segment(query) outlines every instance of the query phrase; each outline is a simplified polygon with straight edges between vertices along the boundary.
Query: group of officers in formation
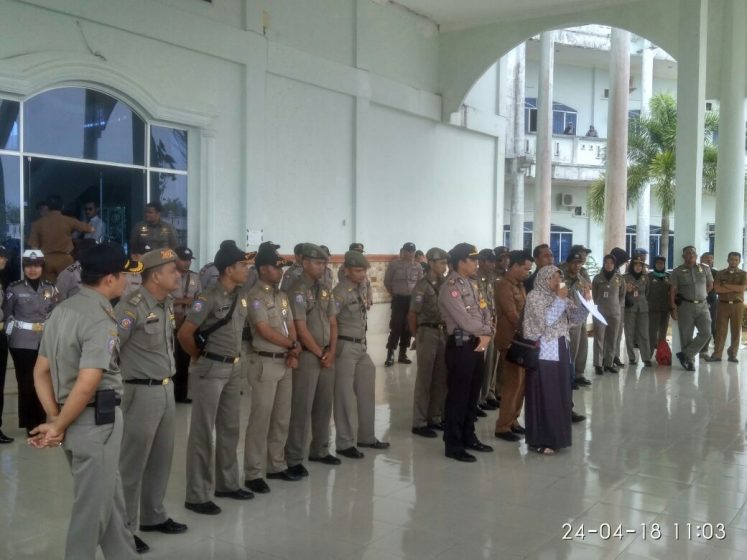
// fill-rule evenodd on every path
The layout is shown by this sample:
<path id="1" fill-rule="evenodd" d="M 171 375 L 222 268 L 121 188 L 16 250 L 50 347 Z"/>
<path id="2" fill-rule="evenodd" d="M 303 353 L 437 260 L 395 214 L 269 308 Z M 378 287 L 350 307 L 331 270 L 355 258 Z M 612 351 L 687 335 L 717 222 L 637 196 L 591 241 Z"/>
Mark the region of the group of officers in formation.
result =
<path id="1" fill-rule="evenodd" d="M 390 446 L 374 435 L 375 366 L 367 350 L 367 316 L 373 297 L 363 245 L 352 243 L 334 283 L 326 247 L 304 242 L 294 247 L 295 263 L 284 260 L 274 242 L 263 242 L 256 253 L 248 253 L 229 240 L 222 243 L 213 261 L 198 273 L 191 271 L 192 251 L 176 246 L 170 227 L 156 215 L 135 227 L 129 258 L 116 243 L 79 244 L 77 259 L 57 277 L 43 280 L 46 258 L 41 247 L 23 253 L 24 278 L 7 289 L 3 309 L 19 383 L 20 417 L 33 447 L 62 447 L 72 470 L 75 496 L 66 546 L 66 558 L 93 559 L 100 545 L 106 558 L 130 558 L 149 549 L 137 532 L 183 533 L 188 527 L 170 518 L 163 504 L 175 446 L 175 402 L 192 403 L 187 450 L 186 509 L 211 516 L 222 512 L 213 498 L 243 500 L 271 491 L 267 481 L 296 482 L 309 475 L 304 460 L 330 465 L 365 457 L 361 449 L 385 450 Z M 483 249 L 462 242 L 447 252 L 434 246 L 417 263 L 415 245 L 407 242 L 385 273 L 384 286 L 392 298 L 386 366 L 391 367 L 399 346 L 398 362 L 410 364 L 407 352 L 414 335 L 417 360 L 412 433 L 431 439 L 443 430 L 446 457 L 467 463 L 477 460 L 469 451 L 490 452 L 493 448 L 476 439 L 475 421 L 500 407 L 494 435 L 502 440 L 518 442 L 525 430 L 520 424 L 525 371 L 504 358 L 516 334 L 520 334 L 523 306 L 538 271 L 555 260 L 548 245 L 539 245 L 533 252 Z M 591 280 L 583 267 L 589 250 L 575 245 L 562 268 L 569 293 L 591 294 L 608 323 L 594 322 L 594 372 L 618 373 L 620 336 L 624 329 L 629 362 L 634 364 L 636 349 L 645 365 L 650 365 L 654 346 L 666 337 L 669 315 L 678 320 L 682 342 L 679 360 L 689 371 L 697 354 L 706 352 L 712 330 L 707 297 L 712 288 L 718 294 L 716 339 L 711 361 L 720 360 L 728 324 L 733 332 L 728 358 L 735 362 L 740 340 L 743 291 L 747 280 L 736 253 L 729 254 L 729 267 L 713 275 L 710 265 L 695 263 L 693 248 L 683 250 L 684 264 L 668 274 L 661 258 L 648 275 L 645 252 L 637 251 L 624 276 L 619 269 L 629 258 L 621 248 L 605 257 L 602 271 Z M 591 384 L 585 376 L 588 333 L 584 325 L 571 328 L 571 354 L 576 373 L 574 388 Z M 237 456 L 242 374 L 247 376 L 251 390 L 242 480 Z M 330 450 L 330 427 L 334 416 L 336 456 Z M 24 360 L 13 349 L 30 350 Z M 585 419 L 573 412 L 573 422 Z"/>

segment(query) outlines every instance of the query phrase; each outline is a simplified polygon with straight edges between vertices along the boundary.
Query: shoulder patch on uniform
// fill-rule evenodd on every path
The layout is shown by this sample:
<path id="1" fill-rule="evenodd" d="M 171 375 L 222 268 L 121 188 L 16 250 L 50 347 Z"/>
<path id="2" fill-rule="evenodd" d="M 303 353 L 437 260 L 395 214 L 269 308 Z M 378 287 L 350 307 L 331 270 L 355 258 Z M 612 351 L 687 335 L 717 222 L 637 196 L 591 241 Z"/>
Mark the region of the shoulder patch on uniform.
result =
<path id="1" fill-rule="evenodd" d="M 196 312 L 200 312 L 201 311 L 203 307 L 203 302 L 199 299 L 194 301 L 192 305 L 192 309 Z"/>
<path id="2" fill-rule="evenodd" d="M 133 323 L 133 319 L 129 317 L 124 317 L 119 323 L 119 327 L 124 330 L 129 330 L 131 327 Z"/>
<path id="3" fill-rule="evenodd" d="M 294 301 L 299 304 L 305 304 L 306 302 L 305 295 L 302 293 L 297 293 L 296 295 L 295 293 Z"/>
<path id="4" fill-rule="evenodd" d="M 252 302 L 251 307 L 256 310 L 260 309 L 262 306 L 262 301 L 259 299 L 254 299 Z"/>
<path id="5" fill-rule="evenodd" d="M 456 290 L 454 290 L 450 292 L 451 297 L 456 298 L 460 297 L 459 296 L 459 292 Z"/>
<path id="6" fill-rule="evenodd" d="M 8 286 L 11 287 L 25 283 L 23 279 L 20 279 L 13 282 Z"/>

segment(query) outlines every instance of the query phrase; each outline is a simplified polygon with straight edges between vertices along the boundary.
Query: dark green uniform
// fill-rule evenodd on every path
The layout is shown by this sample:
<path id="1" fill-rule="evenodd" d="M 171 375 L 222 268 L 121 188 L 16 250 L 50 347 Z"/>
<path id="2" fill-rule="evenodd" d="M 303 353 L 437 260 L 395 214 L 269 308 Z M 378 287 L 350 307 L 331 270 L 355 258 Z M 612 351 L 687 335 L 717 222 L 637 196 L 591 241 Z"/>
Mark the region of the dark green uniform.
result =
<path id="1" fill-rule="evenodd" d="M 669 273 L 663 272 L 652 271 L 648 274 L 649 282 L 648 300 L 649 314 L 649 349 L 651 353 L 655 352 L 659 342 L 666 339 L 669 324 L 670 312 L 670 296 L 669 294 L 671 286 L 669 278 Z"/>

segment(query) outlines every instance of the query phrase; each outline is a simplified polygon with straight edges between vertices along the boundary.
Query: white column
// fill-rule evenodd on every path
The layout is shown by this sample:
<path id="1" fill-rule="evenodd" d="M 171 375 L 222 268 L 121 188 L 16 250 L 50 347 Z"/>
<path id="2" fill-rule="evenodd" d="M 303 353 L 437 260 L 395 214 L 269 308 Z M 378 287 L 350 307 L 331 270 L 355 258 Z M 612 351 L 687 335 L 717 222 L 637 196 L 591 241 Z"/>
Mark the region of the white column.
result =
<path id="1" fill-rule="evenodd" d="M 704 236 L 701 214 L 702 196 L 702 160 L 704 141 L 704 128 L 708 0 L 681 0 L 679 15 L 679 41 L 680 45 L 678 63 L 677 100 L 678 119 L 676 141 L 676 178 L 677 192 L 674 225 L 675 235 L 674 266 L 681 264 L 681 249 L 690 244 L 700 251 Z M 744 137 L 739 144 L 744 145 Z"/>
<path id="2" fill-rule="evenodd" d="M 525 169 L 523 165 L 525 157 L 525 42 L 514 48 L 512 55 L 512 94 L 513 102 L 511 107 L 512 115 L 510 120 L 511 126 L 510 136 L 512 146 L 510 152 L 507 147 L 507 154 L 510 158 L 510 168 L 509 172 L 511 192 L 510 239 L 510 249 L 515 250 L 523 249 L 524 200 L 525 196 L 524 187 Z"/>
<path id="3" fill-rule="evenodd" d="M 630 32 L 613 28 L 611 34 L 610 69 L 611 84 L 608 111 L 607 158 L 605 200 L 604 249 L 607 254 L 614 246 L 625 247 L 625 239 L 627 196 L 627 155 L 628 133 L 628 107 L 630 72 Z"/>
<path id="4" fill-rule="evenodd" d="M 554 31 L 548 31 L 541 34 L 540 49 L 540 65 L 537 128 L 537 142 L 536 151 L 537 155 L 534 202 L 533 246 L 550 242 L 551 191 L 552 171 L 552 117 L 554 56 Z"/>
<path id="5" fill-rule="evenodd" d="M 642 52 L 641 93 L 641 115 L 646 117 L 649 113 L 649 104 L 652 96 L 653 84 L 653 66 L 654 56 L 653 47 L 648 41 L 644 40 Z M 637 239 L 636 246 L 648 250 L 649 245 L 651 204 L 650 203 L 650 184 L 647 182 L 644 186 L 637 204 Z"/>
<path id="6" fill-rule="evenodd" d="M 728 253 L 732 251 L 742 252 L 742 230 L 744 223 L 745 131 L 745 76 L 747 40 L 744 31 L 747 21 L 747 4 L 742 0 L 724 0 L 721 59 L 719 141 L 715 219 L 716 224 L 714 257 L 716 268 L 724 268 Z"/>

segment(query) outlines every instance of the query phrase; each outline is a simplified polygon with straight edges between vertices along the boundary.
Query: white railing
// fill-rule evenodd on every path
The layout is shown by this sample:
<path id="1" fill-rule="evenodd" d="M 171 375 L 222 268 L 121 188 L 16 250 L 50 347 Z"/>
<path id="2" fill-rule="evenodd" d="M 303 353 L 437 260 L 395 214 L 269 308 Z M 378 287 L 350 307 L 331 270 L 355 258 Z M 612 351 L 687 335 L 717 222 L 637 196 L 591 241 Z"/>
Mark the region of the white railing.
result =
<path id="1" fill-rule="evenodd" d="M 601 138 L 561 135 L 552 135 L 552 160 L 553 164 L 570 165 L 593 166 L 603 167 L 605 163 L 607 144 L 606 139 Z M 525 154 L 536 161 L 536 134 L 528 133 L 525 139 Z"/>

